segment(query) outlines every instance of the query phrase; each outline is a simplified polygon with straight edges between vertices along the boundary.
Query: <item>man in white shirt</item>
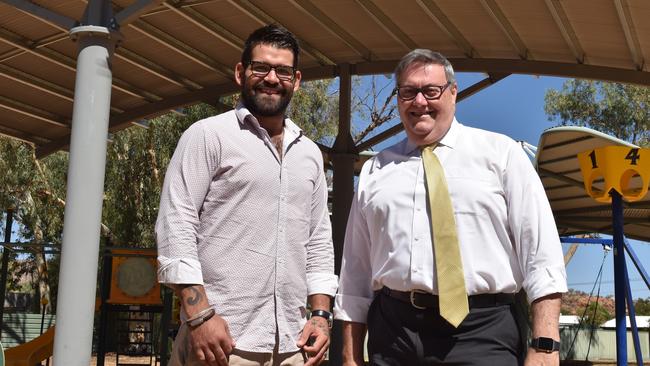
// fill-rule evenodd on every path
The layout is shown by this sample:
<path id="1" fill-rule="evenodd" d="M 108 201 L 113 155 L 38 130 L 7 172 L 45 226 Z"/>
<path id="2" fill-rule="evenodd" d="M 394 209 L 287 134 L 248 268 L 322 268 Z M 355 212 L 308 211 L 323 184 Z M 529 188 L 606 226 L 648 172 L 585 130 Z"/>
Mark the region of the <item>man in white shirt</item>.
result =
<path id="1" fill-rule="evenodd" d="M 235 80 L 242 88 L 240 104 L 234 110 L 194 123 L 182 136 L 167 169 L 156 227 L 160 282 L 172 288 L 181 299 L 183 323 L 176 338 L 170 363 L 175 366 L 216 365 L 318 365 L 329 345 L 329 329 L 331 325 L 330 300 L 337 288 L 330 224 L 327 206 L 327 190 L 321 152 L 284 113 L 301 79 L 298 63 L 299 47 L 293 35 L 281 27 L 270 25 L 254 31 L 247 39 L 241 61 L 235 68 Z"/>
<path id="2" fill-rule="evenodd" d="M 485 365 L 514 366 L 522 363 L 519 331 L 513 313 L 514 294 L 524 288 L 531 303 L 533 342 L 527 353 L 525 365 L 558 365 L 559 317 L 561 293 L 566 291 L 566 276 L 558 234 L 549 204 L 540 181 L 529 160 L 518 144 L 506 136 L 461 125 L 454 117 L 457 88 L 451 63 L 439 53 L 418 49 L 403 57 L 395 71 L 398 95 L 398 110 L 408 138 L 381 152 L 365 164 L 361 172 L 347 227 L 339 288 L 335 303 L 335 318 L 343 321 L 343 357 L 345 365 L 363 365 L 363 337 L 367 327 L 369 357 L 372 365 Z M 436 203 L 429 207 L 421 148 L 436 143 L 434 153 L 443 169 L 452 203 L 460 255 L 469 311 L 456 326 L 440 315 L 435 255 L 432 245 L 431 217 L 441 213 Z"/>

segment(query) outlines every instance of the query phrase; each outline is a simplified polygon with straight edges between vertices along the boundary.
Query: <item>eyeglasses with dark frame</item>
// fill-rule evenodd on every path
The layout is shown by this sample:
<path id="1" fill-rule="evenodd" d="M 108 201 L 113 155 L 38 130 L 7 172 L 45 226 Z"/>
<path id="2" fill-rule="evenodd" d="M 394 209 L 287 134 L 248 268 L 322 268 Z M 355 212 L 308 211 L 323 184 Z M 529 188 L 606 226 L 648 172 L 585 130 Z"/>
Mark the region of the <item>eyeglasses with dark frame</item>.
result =
<path id="1" fill-rule="evenodd" d="M 283 81 L 292 81 L 295 76 L 295 68 L 291 66 L 279 65 L 271 65 L 267 63 L 259 61 L 250 61 L 249 63 L 252 74 L 258 77 L 262 78 L 266 77 L 271 70 L 274 70 L 277 78 Z"/>
<path id="2" fill-rule="evenodd" d="M 448 82 L 444 85 L 427 85 L 421 88 L 418 88 L 410 86 L 400 86 L 396 87 L 398 97 L 404 101 L 410 101 L 416 98 L 419 93 L 423 93 L 422 94 L 426 100 L 436 100 L 440 99 L 445 90 L 451 85 L 451 82 Z"/>

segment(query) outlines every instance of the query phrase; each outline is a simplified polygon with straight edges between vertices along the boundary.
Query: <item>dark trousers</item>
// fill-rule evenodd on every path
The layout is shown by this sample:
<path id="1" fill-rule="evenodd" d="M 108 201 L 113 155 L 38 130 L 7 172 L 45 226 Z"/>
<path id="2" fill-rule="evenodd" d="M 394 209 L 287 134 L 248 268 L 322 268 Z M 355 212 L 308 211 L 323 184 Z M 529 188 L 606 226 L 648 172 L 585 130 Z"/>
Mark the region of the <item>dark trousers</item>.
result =
<path id="1" fill-rule="evenodd" d="M 515 366 L 519 365 L 520 345 L 519 332 L 511 304 L 487 308 L 473 308 L 458 328 L 454 328 L 440 316 L 437 307 L 421 310 L 409 304 L 379 293 L 375 298 L 369 310 L 367 322 L 368 326 L 368 351 L 371 365 L 386 366 L 446 365 L 469 366 Z"/>

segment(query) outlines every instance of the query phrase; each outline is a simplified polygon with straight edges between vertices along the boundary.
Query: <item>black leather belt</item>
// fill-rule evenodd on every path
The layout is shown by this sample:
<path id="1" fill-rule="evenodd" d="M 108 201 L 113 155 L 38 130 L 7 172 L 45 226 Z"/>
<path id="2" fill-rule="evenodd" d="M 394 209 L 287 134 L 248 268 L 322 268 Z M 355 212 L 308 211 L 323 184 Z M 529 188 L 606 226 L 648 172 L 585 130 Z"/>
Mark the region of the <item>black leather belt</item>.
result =
<path id="1" fill-rule="evenodd" d="M 416 308 L 421 309 L 438 307 L 438 296 L 428 293 L 422 292 L 418 290 L 410 291 L 400 291 L 389 289 L 388 287 L 384 287 L 379 291 L 385 295 L 404 302 L 409 303 Z M 469 308 L 487 308 L 513 304 L 515 300 L 515 294 L 498 293 L 496 294 L 486 294 L 472 295 L 468 296 Z"/>

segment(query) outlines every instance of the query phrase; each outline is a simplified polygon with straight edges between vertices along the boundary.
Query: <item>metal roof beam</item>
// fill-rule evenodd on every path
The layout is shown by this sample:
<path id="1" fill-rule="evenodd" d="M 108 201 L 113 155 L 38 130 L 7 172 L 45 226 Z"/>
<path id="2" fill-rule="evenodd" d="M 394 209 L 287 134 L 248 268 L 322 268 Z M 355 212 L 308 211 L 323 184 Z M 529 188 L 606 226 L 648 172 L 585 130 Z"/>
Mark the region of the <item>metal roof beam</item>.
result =
<path id="1" fill-rule="evenodd" d="M 540 176 L 544 176 L 555 179 L 564 183 L 569 184 L 576 187 L 584 187 L 584 183 L 577 180 L 571 178 L 542 168 L 538 168 L 538 173 Z"/>
<path id="2" fill-rule="evenodd" d="M 36 89 L 54 96 L 65 100 L 69 102 L 73 102 L 74 92 L 71 90 L 58 85 L 30 74 L 14 68 L 8 65 L 0 63 L 0 75 L 22 84 Z"/>
<path id="3" fill-rule="evenodd" d="M 163 67 L 156 63 L 134 52 L 123 47 L 119 47 L 115 52 L 115 56 L 145 71 L 161 78 L 169 82 L 189 90 L 193 90 L 202 89 L 201 85 L 189 79 Z"/>
<path id="4" fill-rule="evenodd" d="M 547 6 L 566 43 L 574 55 L 578 63 L 582 64 L 585 60 L 585 53 L 567 16 L 561 4 L 560 0 L 545 0 Z"/>
<path id="5" fill-rule="evenodd" d="M 0 96 L 0 107 L 10 110 L 29 117 L 37 119 L 53 126 L 67 128 L 69 131 L 70 127 L 71 121 L 44 110 L 10 98 L 4 96 Z"/>
<path id="6" fill-rule="evenodd" d="M 59 85 L 22 71 L 5 64 L 0 63 L 0 75 L 25 85 L 36 89 L 54 96 L 63 99 L 72 103 L 74 98 L 74 92 L 71 90 L 63 87 Z M 111 107 L 112 112 L 117 113 L 123 113 L 124 111 L 115 107 Z"/>
<path id="7" fill-rule="evenodd" d="M 234 68 L 230 68 L 214 60 L 205 54 L 197 50 L 158 28 L 144 21 L 140 20 L 129 24 L 130 27 L 152 39 L 164 46 L 176 52 L 201 65 L 216 72 L 230 80 L 234 79 Z"/>
<path id="8" fill-rule="evenodd" d="M 612 217 L 601 217 L 579 216 L 556 216 L 555 219 L 560 222 L 565 221 L 570 222 L 603 223 L 607 223 L 611 224 L 612 220 Z M 650 219 L 646 218 L 626 217 L 625 216 L 624 221 L 626 225 L 635 224 L 646 224 L 650 223 Z"/>
<path id="9" fill-rule="evenodd" d="M 61 40 L 68 39 L 69 35 L 66 30 L 65 33 L 54 34 L 54 35 L 43 38 L 42 39 L 33 41 L 34 42 L 31 46 L 31 48 L 36 49 L 46 46 L 50 44 L 55 43 Z M 21 48 L 16 48 L 8 51 L 0 55 L 0 62 L 4 62 L 10 59 L 21 55 L 27 52 Z"/>
<path id="10" fill-rule="evenodd" d="M 162 78 L 165 80 L 190 90 L 200 89 L 201 86 L 192 81 L 177 75 L 161 66 L 127 49 L 121 47 L 116 50 L 115 55 L 119 58 L 145 71 Z M 37 41 L 37 43 L 44 45 L 48 42 L 56 41 L 69 38 L 68 32 L 69 30 L 53 23 L 53 26 L 63 32 L 62 34 L 53 35 L 42 41 Z M 154 1 L 148 0 L 145 2 L 150 3 L 148 8 L 155 6 L 154 2 L 159 3 L 163 0 L 156 0 Z M 129 7 L 145 6 L 144 1 L 139 4 L 135 3 Z M 152 97 L 153 94 L 149 96 L 152 101 L 159 100 L 159 97 Z M 135 7 L 130 14 L 142 14 L 140 13 L 134 13 Z M 121 14 L 127 10 L 125 9 L 120 12 Z M 144 8 L 142 12 L 147 11 Z"/>
<path id="11" fill-rule="evenodd" d="M 346 44 L 365 60 L 370 61 L 376 58 L 369 49 L 347 32 L 318 8 L 309 0 L 288 0 L 293 4 L 314 20 L 323 26 L 327 30 Z"/>
<path id="12" fill-rule="evenodd" d="M 19 48 L 28 53 L 34 54 L 44 60 L 67 69 L 72 72 L 76 72 L 76 64 L 75 60 L 65 55 L 51 49 L 44 47 L 38 48 L 33 48 L 33 41 L 18 35 L 4 28 L 0 27 L 0 40 L 15 47 Z M 113 77 L 113 87 L 118 90 L 136 97 L 151 101 L 157 101 L 163 99 L 152 93 L 134 86 L 118 78 Z"/>
<path id="13" fill-rule="evenodd" d="M 562 216 L 563 215 L 570 215 L 588 213 L 600 212 L 607 213 L 611 213 L 611 204 L 599 204 L 599 205 L 565 209 L 559 210 L 554 210 L 554 215 Z M 624 209 L 650 209 L 650 203 L 646 201 L 639 201 L 635 202 L 624 202 Z"/>
<path id="14" fill-rule="evenodd" d="M 509 76 L 509 73 L 490 73 L 486 78 L 480 81 L 475 83 L 459 92 L 458 91 L 457 100 L 460 101 L 470 97 L 484 89 Z"/>
<path id="15" fill-rule="evenodd" d="M 626 83 L 640 85 L 650 86 L 650 73 L 641 71 L 583 64 L 524 60 L 500 59 L 449 59 L 456 71 L 477 72 L 497 72 L 517 74 L 529 74 L 568 77 L 581 78 Z M 356 69 L 359 70 L 359 64 Z"/>
<path id="16" fill-rule="evenodd" d="M 135 121 L 156 116 L 161 114 L 165 111 L 193 104 L 217 96 L 235 92 L 239 90 L 238 86 L 231 82 L 214 87 L 208 88 L 198 91 L 191 92 L 173 97 L 154 103 L 147 104 L 125 112 L 123 114 L 111 116 L 109 123 L 109 131 L 114 132 L 130 126 L 133 121 Z M 71 137 L 68 135 L 37 148 L 36 157 L 41 158 L 59 150 L 67 148 Z"/>
<path id="17" fill-rule="evenodd" d="M 228 0 L 231 4 L 256 21 L 261 25 L 271 24 L 275 23 L 280 24 L 277 20 L 272 17 L 248 0 Z M 300 46 L 303 51 L 322 65 L 335 65 L 336 63 L 331 59 L 302 39 L 299 39 Z"/>
<path id="18" fill-rule="evenodd" d="M 450 37 L 463 52 L 466 56 L 472 58 L 481 56 L 479 54 L 470 43 L 444 13 L 438 5 L 433 0 L 417 0 L 417 2 L 425 12 L 438 26 L 442 30 Z"/>
<path id="19" fill-rule="evenodd" d="M 496 2 L 495 0 L 479 0 L 485 9 L 504 33 L 517 52 L 520 58 L 526 60 L 530 58 L 530 54 L 526 46 Z"/>
<path id="20" fill-rule="evenodd" d="M 31 15 L 41 19 L 50 24 L 54 24 L 67 30 L 69 30 L 78 24 L 77 20 L 62 15 L 29 1 L 23 0 L 0 0 L 1 1 L 15 7 L 16 8 Z"/>
<path id="21" fill-rule="evenodd" d="M 629 8 L 628 0 L 616 0 L 614 1 L 616 9 L 625 37 L 631 55 L 634 63 L 637 70 L 643 70 L 644 66 L 644 59 L 638 37 L 635 31 L 635 29 Z"/>
<path id="22" fill-rule="evenodd" d="M 0 134 L 5 136 L 11 138 L 31 144 L 36 145 L 41 144 L 45 144 L 51 141 L 43 137 L 34 135 L 0 124 Z"/>
<path id="23" fill-rule="evenodd" d="M 172 11 L 213 36 L 240 52 L 244 46 L 244 40 L 243 40 L 228 30 L 210 19 L 196 10 L 190 7 L 181 8 L 182 1 L 175 0 L 177 1 L 164 1 L 163 5 Z"/>
<path id="24" fill-rule="evenodd" d="M 379 7 L 369 0 L 355 0 L 375 21 L 378 24 L 392 37 L 397 41 L 407 50 L 419 48 L 417 44 L 400 29 L 386 14 L 379 9 Z"/>
<path id="25" fill-rule="evenodd" d="M 137 0 L 127 7 L 119 11 L 114 17 L 117 24 L 121 26 L 129 23 L 134 21 L 141 15 L 151 9 L 159 5 L 163 0 Z"/>

